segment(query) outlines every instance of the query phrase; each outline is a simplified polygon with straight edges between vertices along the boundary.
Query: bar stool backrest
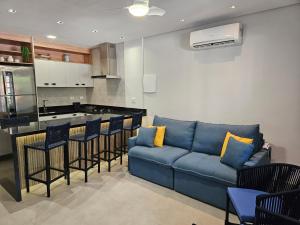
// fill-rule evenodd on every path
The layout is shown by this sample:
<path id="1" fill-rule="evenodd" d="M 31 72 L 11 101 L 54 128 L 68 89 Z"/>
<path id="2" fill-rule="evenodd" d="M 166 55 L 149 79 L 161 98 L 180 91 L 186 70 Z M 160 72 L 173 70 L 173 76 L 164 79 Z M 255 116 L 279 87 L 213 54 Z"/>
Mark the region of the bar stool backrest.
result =
<path id="1" fill-rule="evenodd" d="M 132 119 L 131 128 L 132 130 L 140 128 L 142 123 L 143 112 L 138 112 L 140 113 L 133 113 L 132 115 Z"/>
<path id="2" fill-rule="evenodd" d="M 70 123 L 68 123 L 64 124 L 55 126 L 48 126 L 46 130 L 46 135 L 45 148 L 47 149 L 52 148 L 56 146 L 60 146 L 66 144 L 68 141 L 69 137 Z"/>
<path id="3" fill-rule="evenodd" d="M 108 134 L 110 134 L 114 132 L 119 132 L 123 130 L 123 128 L 124 116 L 115 116 L 110 118 L 110 122 L 109 127 Z"/>
<path id="4" fill-rule="evenodd" d="M 85 140 L 89 140 L 100 136 L 101 122 L 101 118 L 98 119 L 90 121 L 87 121 L 86 124 L 85 136 Z"/>

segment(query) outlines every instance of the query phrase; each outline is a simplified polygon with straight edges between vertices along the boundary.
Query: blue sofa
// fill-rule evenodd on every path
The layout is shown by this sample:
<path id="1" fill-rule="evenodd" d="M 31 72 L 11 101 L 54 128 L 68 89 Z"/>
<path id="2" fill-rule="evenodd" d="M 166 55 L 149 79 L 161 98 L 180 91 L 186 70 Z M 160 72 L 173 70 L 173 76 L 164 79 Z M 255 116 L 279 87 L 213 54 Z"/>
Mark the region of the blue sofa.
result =
<path id="1" fill-rule="evenodd" d="M 152 148 L 136 145 L 136 137 L 129 138 L 128 143 L 128 147 L 129 151 L 128 156 L 128 167 L 131 174 L 169 188 L 199 200 L 220 208 L 225 208 L 227 187 L 236 185 L 237 174 L 236 170 L 220 162 L 220 154 L 225 135 L 229 131 L 239 136 L 246 137 L 254 139 L 255 151 L 253 155 L 243 166 L 248 167 L 266 164 L 270 162 L 270 149 L 261 149 L 264 143 L 262 134 L 260 132 L 259 125 L 236 125 L 214 124 L 192 121 L 182 121 L 155 116 L 153 123 L 154 126 L 163 125 L 167 126 L 163 148 Z"/>

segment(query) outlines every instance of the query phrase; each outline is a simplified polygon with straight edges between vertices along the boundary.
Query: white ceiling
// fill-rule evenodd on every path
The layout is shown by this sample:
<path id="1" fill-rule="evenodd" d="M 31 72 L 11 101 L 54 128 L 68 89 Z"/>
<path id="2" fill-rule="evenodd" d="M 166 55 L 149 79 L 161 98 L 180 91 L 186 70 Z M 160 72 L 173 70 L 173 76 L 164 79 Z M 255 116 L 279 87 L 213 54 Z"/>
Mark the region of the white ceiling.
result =
<path id="1" fill-rule="evenodd" d="M 130 0 L 0 0 L 0 32 L 7 32 L 31 35 L 38 37 L 44 37 L 48 34 L 52 34 L 57 36 L 56 41 L 64 43 L 74 44 L 87 47 L 93 46 L 102 42 L 121 42 L 120 37 L 124 36 L 126 40 L 130 40 L 185 28 L 213 22 L 238 16 L 270 9 L 286 6 L 300 2 L 300 0 L 150 0 L 150 4 L 163 8 L 168 12 L 162 17 L 154 17 L 136 18 L 130 15 L 124 8 L 133 2 Z M 14 14 L 10 14 L 6 11 L 11 8 L 18 11 Z M 63 25 L 59 25 L 55 22 L 59 20 L 65 21 Z M 93 28 L 100 31 L 97 33 L 92 33 Z M 231 9 L 230 5 L 236 5 L 236 9 Z M 181 23 L 180 19 L 186 20 Z"/>

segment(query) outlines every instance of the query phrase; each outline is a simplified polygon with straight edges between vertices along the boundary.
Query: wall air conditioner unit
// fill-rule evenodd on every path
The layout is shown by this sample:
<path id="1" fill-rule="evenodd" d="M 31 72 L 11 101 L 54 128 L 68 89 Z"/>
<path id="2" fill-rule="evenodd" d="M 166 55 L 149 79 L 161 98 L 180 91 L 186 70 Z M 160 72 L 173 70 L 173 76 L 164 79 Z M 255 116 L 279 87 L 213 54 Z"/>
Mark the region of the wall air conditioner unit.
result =
<path id="1" fill-rule="evenodd" d="M 230 24 L 222 26 L 214 27 L 206 29 L 193 32 L 191 32 L 190 37 L 190 47 L 193 49 L 205 49 L 219 47 L 234 45 L 238 45 L 242 43 L 242 25 L 239 23 L 233 23 L 235 24 Z"/>

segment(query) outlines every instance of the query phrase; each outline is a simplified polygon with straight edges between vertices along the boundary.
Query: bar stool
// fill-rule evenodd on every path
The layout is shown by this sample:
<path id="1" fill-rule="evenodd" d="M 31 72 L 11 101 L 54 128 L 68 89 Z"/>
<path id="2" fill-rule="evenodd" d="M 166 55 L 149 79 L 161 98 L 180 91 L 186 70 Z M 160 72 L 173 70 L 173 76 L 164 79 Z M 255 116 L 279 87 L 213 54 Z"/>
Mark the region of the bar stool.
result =
<path id="1" fill-rule="evenodd" d="M 108 162 L 108 170 L 110 173 L 111 169 L 111 161 L 116 160 L 119 156 L 120 158 L 120 164 L 122 164 L 123 146 L 123 130 L 124 116 L 113 116 L 115 117 L 111 117 L 109 121 L 109 128 L 101 132 L 101 135 L 104 136 L 104 149 L 103 154 L 104 152 L 104 158 L 100 158 L 103 160 Z M 111 137 L 114 136 L 113 157 L 111 157 Z M 120 138 L 120 142 L 121 140 L 120 146 L 117 146 L 116 140 L 117 136 L 118 133 L 121 137 Z"/>
<path id="2" fill-rule="evenodd" d="M 130 137 L 134 136 L 133 135 L 133 132 L 139 128 L 141 127 L 142 122 L 143 112 L 138 112 L 140 113 L 133 113 L 132 116 L 132 121 L 130 125 L 128 125 L 124 126 L 124 141 L 123 141 L 125 149 L 124 151 L 125 153 L 129 151 L 126 151 L 127 144 L 126 143 L 126 132 L 129 133 L 130 133 Z"/>
<path id="3" fill-rule="evenodd" d="M 67 180 L 67 184 L 70 185 L 70 174 L 68 164 L 69 161 L 68 144 L 70 126 L 69 122 L 65 124 L 56 126 L 48 126 L 46 129 L 46 140 L 43 142 L 36 142 L 32 144 L 24 145 L 25 171 L 26 188 L 28 193 L 30 191 L 29 186 L 29 180 L 38 181 L 36 182 L 44 183 L 47 187 L 47 197 L 50 197 L 50 184 L 64 176 Z M 43 151 L 45 155 L 45 168 L 29 174 L 29 170 L 28 153 L 29 149 Z M 64 150 L 64 170 L 57 168 L 51 167 L 50 158 L 50 151 L 57 148 L 63 146 Z M 51 179 L 51 170 L 62 172 L 63 174 Z M 38 174 L 46 171 L 46 180 L 44 180 L 34 177 Z"/>
<path id="4" fill-rule="evenodd" d="M 98 165 L 98 173 L 100 173 L 100 142 L 99 140 L 100 136 L 101 122 L 101 118 L 99 118 L 99 119 L 91 121 L 87 121 L 86 124 L 85 133 L 81 134 L 78 134 L 70 137 L 69 140 L 78 143 L 78 158 L 77 158 L 69 163 L 69 168 L 80 170 L 85 172 L 85 182 L 89 181 L 88 180 L 87 175 L 88 177 L 88 171 L 96 165 Z M 91 142 L 91 156 L 89 160 L 88 156 L 88 143 Z M 97 143 L 97 152 L 98 153 L 94 154 L 94 143 L 95 139 Z M 84 146 L 84 155 L 82 158 L 82 143 Z M 71 166 L 76 162 L 78 162 L 78 167 L 74 166 Z M 84 163 L 84 167 L 83 169 L 81 163 L 83 159 Z M 88 162 L 90 162 L 90 166 L 88 168 Z"/>

